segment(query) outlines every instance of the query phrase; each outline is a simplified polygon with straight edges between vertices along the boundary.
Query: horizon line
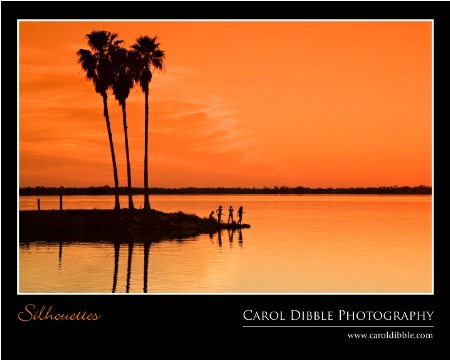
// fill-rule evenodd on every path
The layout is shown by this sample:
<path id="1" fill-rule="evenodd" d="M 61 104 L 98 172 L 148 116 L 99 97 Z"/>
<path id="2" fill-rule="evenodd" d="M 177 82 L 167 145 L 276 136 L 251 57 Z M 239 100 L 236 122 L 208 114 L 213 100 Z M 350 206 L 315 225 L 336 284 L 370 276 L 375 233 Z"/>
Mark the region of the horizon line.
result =
<path id="1" fill-rule="evenodd" d="M 418 184 L 420 185 L 396 185 L 368 186 L 358 186 L 336 187 L 311 187 L 299 185 L 295 186 L 278 185 L 270 186 L 225 186 L 188 186 L 174 187 L 154 186 L 150 186 L 147 188 L 160 189 L 187 189 L 185 188 L 194 189 L 294 189 L 298 188 L 311 189 L 338 189 L 361 188 L 367 189 L 368 188 L 388 188 L 421 187 L 426 187 L 430 188 L 433 186 L 431 185 Z M 106 184 L 104 185 L 78 186 L 46 186 L 42 185 L 28 186 L 19 187 L 19 189 L 36 188 L 76 188 L 80 189 L 87 188 L 104 188 L 106 187 L 113 188 L 116 186 Z M 145 188 L 142 186 L 132 186 L 132 188 Z M 118 188 L 129 188 L 125 185 L 123 185 Z"/>

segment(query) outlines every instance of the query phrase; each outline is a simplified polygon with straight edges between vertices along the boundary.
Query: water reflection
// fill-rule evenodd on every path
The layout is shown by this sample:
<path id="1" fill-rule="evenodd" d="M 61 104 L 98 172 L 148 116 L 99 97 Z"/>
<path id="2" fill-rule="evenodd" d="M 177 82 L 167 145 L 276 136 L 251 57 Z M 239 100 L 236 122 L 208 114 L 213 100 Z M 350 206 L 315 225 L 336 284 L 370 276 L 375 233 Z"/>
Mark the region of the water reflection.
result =
<path id="1" fill-rule="evenodd" d="M 219 247 L 222 247 L 222 241 L 221 234 L 222 230 L 220 228 L 217 232 L 218 236 L 218 241 Z"/>
<path id="2" fill-rule="evenodd" d="M 120 247 L 120 243 L 114 243 L 114 269 L 113 282 L 112 293 L 115 293 L 116 289 L 118 272 L 119 257 Z"/>
<path id="3" fill-rule="evenodd" d="M 148 272 L 149 252 L 151 243 L 148 241 L 144 243 L 144 270 L 143 283 L 144 281 L 143 288 L 143 292 L 146 293 L 147 293 Z"/>
<path id="4" fill-rule="evenodd" d="M 105 286 L 102 291 L 113 293 L 129 293 L 140 292 L 147 293 L 155 290 L 154 284 L 150 283 L 149 274 L 152 270 L 149 258 L 151 245 L 157 246 L 157 251 L 161 250 L 161 244 L 167 241 L 155 241 L 148 239 L 137 239 L 133 236 L 118 240 L 106 239 L 99 242 L 68 242 L 64 240 L 60 240 L 44 243 L 48 251 L 41 254 L 50 254 L 54 260 L 58 257 L 57 270 L 59 274 L 51 275 L 46 279 L 51 279 L 53 275 L 62 280 L 58 285 L 62 290 L 73 280 L 75 292 L 82 292 L 87 287 L 94 293 L 97 285 L 103 282 Z M 222 238 L 225 242 L 224 233 L 226 233 L 231 247 L 239 241 L 239 247 L 243 242 L 243 232 L 239 229 L 219 229 L 209 235 L 209 239 L 214 248 L 222 249 Z M 172 239 L 168 242 L 186 243 L 187 239 Z M 30 249 L 30 243 L 22 243 L 20 249 Z M 78 268 L 84 269 L 89 268 L 89 272 L 77 272 Z M 62 261 L 63 251 L 66 265 L 62 268 Z M 159 269 L 159 261 L 156 257 L 155 269 Z M 48 262 L 54 270 L 55 261 Z M 161 281 L 159 277 L 154 279 L 155 284 Z M 113 278 L 109 276 L 113 267 Z M 39 250 L 39 242 L 37 242 L 37 250 Z"/>
<path id="5" fill-rule="evenodd" d="M 129 293 L 130 286 L 131 272 L 132 255 L 133 251 L 133 243 L 134 242 L 130 241 L 128 243 L 128 252 L 127 271 L 126 292 L 127 293 Z"/>
<path id="6" fill-rule="evenodd" d="M 239 246 L 242 246 L 243 242 L 242 228 L 238 228 L 236 229 L 227 229 L 228 238 L 229 240 L 230 246 L 232 246 L 234 239 L 234 235 L 236 231 L 238 232 L 238 236 Z M 226 231 L 223 229 L 218 229 L 217 232 L 217 240 L 219 247 L 222 247 L 222 231 Z M 209 234 L 210 239 L 212 240 L 214 235 L 212 232 L 211 234 Z"/>
<path id="7" fill-rule="evenodd" d="M 149 255 L 151 243 L 150 241 L 145 241 L 143 245 L 143 260 L 143 292 L 147 294 L 148 288 L 148 275 L 149 259 Z M 126 293 L 130 293 L 131 284 L 132 262 L 133 256 L 134 242 L 130 241 L 128 243 L 127 273 L 126 282 Z M 114 245 L 114 273 L 113 278 L 112 293 L 115 293 L 117 288 L 118 271 L 119 267 L 120 250 L 121 244 L 117 241 Z"/>
<path id="8" fill-rule="evenodd" d="M 236 229 L 228 229 L 228 233 L 230 244 L 231 247 L 234 239 L 234 234 L 237 230 L 238 234 L 238 238 L 239 246 L 242 246 L 243 244 L 243 240 L 242 229 L 240 228 Z"/>
<path id="9" fill-rule="evenodd" d="M 229 229 L 228 230 L 227 229 L 229 238 L 230 244 L 230 246 L 232 246 L 233 238 L 235 230 L 236 229 Z"/>
<path id="10" fill-rule="evenodd" d="M 59 264 L 59 269 L 61 269 L 62 261 L 62 246 L 63 244 L 61 240 L 59 243 L 59 259 L 58 266 Z"/>
<path id="11" fill-rule="evenodd" d="M 127 235 L 115 234 L 111 238 L 83 236 L 57 237 L 49 239 L 42 236 L 32 237 L 28 243 L 19 242 L 20 247 L 18 276 L 20 293 L 46 292 L 50 293 L 121 292 L 167 292 L 270 293 L 274 292 L 317 293 L 428 292 L 432 286 L 432 198 L 405 196 L 356 196 L 302 196 L 296 197 L 252 196 L 242 197 L 252 210 L 251 231 L 236 229 L 237 234 L 224 234 L 216 229 L 210 234 L 199 236 L 196 241 L 189 240 L 181 245 L 176 239 L 153 242 L 148 238 L 135 239 L 133 229 Z M 179 209 L 194 213 L 202 213 L 218 204 L 217 197 L 171 197 L 157 197 L 162 211 L 175 211 Z M 131 275 L 127 273 L 128 240 L 133 240 Z M 70 198 L 75 208 L 88 206 L 77 197 Z M 231 236 L 233 235 L 233 246 L 222 246 Z M 148 262 L 150 246 L 152 246 L 152 263 Z M 313 274 L 313 277 L 296 276 L 296 274 Z M 98 198 L 92 198 L 92 203 L 98 206 Z M 243 235 L 246 235 L 246 247 L 243 249 Z"/>

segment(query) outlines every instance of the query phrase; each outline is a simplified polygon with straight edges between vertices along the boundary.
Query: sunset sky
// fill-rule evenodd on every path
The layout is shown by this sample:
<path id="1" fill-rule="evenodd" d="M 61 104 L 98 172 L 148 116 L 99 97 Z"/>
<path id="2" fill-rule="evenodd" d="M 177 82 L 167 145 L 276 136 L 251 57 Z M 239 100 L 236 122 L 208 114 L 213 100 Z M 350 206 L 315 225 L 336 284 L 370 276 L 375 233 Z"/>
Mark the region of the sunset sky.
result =
<path id="1" fill-rule="evenodd" d="M 19 115 L 18 122 L 19 186 L 80 187 L 114 185 L 111 157 L 101 98 L 78 64 L 76 53 L 80 48 L 88 48 L 86 34 L 94 30 L 106 30 L 117 33 L 127 49 L 141 35 L 158 36 L 160 47 L 166 54 L 164 71 L 154 73 L 149 95 L 149 187 L 270 187 L 277 186 L 330 187 L 431 186 L 433 179 L 433 95 L 432 91 L 433 25 L 431 21 L 60 21 L 19 21 L 18 57 Z M 132 183 L 136 187 L 143 187 L 144 141 L 144 94 L 135 86 L 127 101 L 127 111 Z M 119 175 L 119 186 L 126 186 L 126 160 L 121 108 L 110 92 L 108 102 Z"/>

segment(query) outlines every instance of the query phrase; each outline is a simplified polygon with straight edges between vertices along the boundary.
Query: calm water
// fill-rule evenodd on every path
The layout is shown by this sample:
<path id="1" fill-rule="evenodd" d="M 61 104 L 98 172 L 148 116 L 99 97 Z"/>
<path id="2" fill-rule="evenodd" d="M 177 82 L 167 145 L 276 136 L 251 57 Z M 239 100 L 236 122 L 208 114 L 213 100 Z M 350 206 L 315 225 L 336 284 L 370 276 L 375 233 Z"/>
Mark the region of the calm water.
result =
<path id="1" fill-rule="evenodd" d="M 63 238 L 59 243 L 35 242 L 25 245 L 18 245 L 18 293 L 25 293 L 309 293 L 433 293 L 433 255 L 432 196 L 343 195 L 224 195 L 173 196 L 155 195 L 150 198 L 152 208 L 166 212 L 182 211 L 206 217 L 221 204 L 225 210 L 231 205 L 236 209 L 243 204 L 244 210 L 243 222 L 250 224 L 252 228 L 232 233 L 225 230 L 211 235 L 207 234 L 188 239 L 157 242 L 150 245 L 125 243 L 115 247 L 112 243 L 66 243 Z M 113 198 L 109 196 L 66 196 L 63 200 L 64 209 L 113 208 Z M 40 210 L 59 209 L 59 197 L 44 197 L 40 196 Z M 20 210 L 37 210 L 37 197 L 19 197 Z M 143 198 L 137 195 L 134 199 L 135 207 L 143 206 Z M 121 199 L 121 206 L 127 206 L 127 199 L 124 195 Z"/>

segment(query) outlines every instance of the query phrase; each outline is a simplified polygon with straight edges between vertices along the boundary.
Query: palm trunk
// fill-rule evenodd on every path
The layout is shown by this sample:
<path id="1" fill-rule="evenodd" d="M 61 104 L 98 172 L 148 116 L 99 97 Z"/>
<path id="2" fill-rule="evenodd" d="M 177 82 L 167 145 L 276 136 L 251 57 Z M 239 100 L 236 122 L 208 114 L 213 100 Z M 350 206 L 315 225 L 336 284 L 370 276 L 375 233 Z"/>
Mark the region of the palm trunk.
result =
<path id="1" fill-rule="evenodd" d="M 145 146 L 144 153 L 144 210 L 150 210 L 151 208 L 149 200 L 148 183 L 148 115 L 149 111 L 148 102 L 148 90 L 146 90 L 145 93 L 145 126 L 144 124 L 145 130 L 145 138 L 144 142 Z"/>
<path id="2" fill-rule="evenodd" d="M 124 100 L 122 104 L 122 107 L 123 123 L 125 138 L 126 155 L 127 161 L 127 169 L 128 191 L 128 196 L 129 208 L 130 210 L 134 209 L 133 201 L 132 196 L 131 172 L 131 171 L 129 155 L 129 151 L 128 138 L 127 130 L 126 109 L 126 103 Z"/>
<path id="3" fill-rule="evenodd" d="M 120 210 L 119 193 L 119 185 L 117 168 L 115 155 L 113 142 L 111 129 L 107 103 L 107 94 L 105 93 L 106 94 L 102 94 L 104 110 L 104 116 L 106 121 L 107 129 L 109 140 L 112 159 L 113 167 L 114 178 L 115 188 L 115 203 L 114 210 Z"/>

